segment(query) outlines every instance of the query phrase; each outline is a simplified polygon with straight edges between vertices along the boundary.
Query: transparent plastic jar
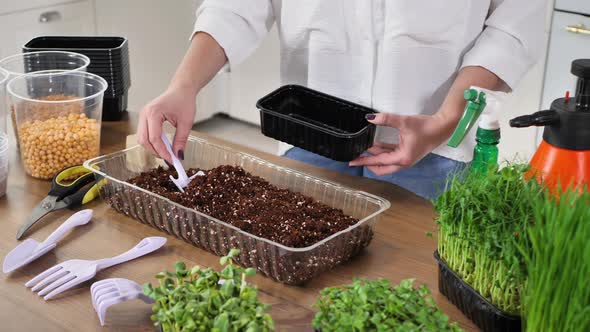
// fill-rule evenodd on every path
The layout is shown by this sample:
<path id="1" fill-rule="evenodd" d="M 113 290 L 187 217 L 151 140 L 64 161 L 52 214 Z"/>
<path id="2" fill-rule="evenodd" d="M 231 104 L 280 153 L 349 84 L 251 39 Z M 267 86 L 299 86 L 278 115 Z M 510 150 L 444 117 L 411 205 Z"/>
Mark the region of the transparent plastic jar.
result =
<path id="1" fill-rule="evenodd" d="M 0 68 L 8 72 L 11 78 L 25 74 L 34 72 L 50 70 L 79 71 L 85 71 L 90 63 L 90 59 L 84 55 L 76 53 L 63 51 L 40 51 L 38 52 L 30 52 L 17 54 L 0 59 Z"/>
<path id="2" fill-rule="evenodd" d="M 52 70 L 75 71 L 85 72 L 91 60 L 86 56 L 81 54 L 63 51 L 40 51 L 38 52 L 30 52 L 17 54 L 0 59 L 0 68 L 8 73 L 8 82 L 13 78 L 29 73 L 35 72 Z M 15 137 L 17 137 L 15 117 L 11 111 L 10 116 Z M 8 109 L 4 97 L 0 101 L 0 107 L 4 107 Z"/>
<path id="3" fill-rule="evenodd" d="M 8 137 L 6 125 L 6 119 L 7 109 L 5 101 L 6 99 L 6 83 L 9 76 L 7 72 L 1 69 L 0 70 L 0 197 L 3 197 L 6 193 L 7 188 L 8 168 L 8 148 L 9 144 L 8 141 Z"/>
<path id="4" fill-rule="evenodd" d="M 66 167 L 82 164 L 86 160 L 99 155 L 103 95 L 108 85 L 100 76 L 89 73 L 72 71 L 45 71 L 27 74 L 11 79 L 7 85 L 8 105 L 14 111 L 22 162 L 26 173 L 36 178 L 49 179 Z"/>

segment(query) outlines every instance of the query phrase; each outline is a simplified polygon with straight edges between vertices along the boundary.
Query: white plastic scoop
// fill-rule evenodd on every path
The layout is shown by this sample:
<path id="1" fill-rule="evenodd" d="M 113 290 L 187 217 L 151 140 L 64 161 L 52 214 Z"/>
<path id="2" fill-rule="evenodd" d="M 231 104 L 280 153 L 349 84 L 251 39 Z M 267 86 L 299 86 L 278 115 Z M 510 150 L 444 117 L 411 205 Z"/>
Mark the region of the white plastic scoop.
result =
<path id="1" fill-rule="evenodd" d="M 9 273 L 29 263 L 42 256 L 56 247 L 57 242 L 69 231 L 75 227 L 86 224 L 92 219 L 93 212 L 90 208 L 76 213 L 69 218 L 61 225 L 41 243 L 33 239 L 28 239 L 24 241 L 7 254 L 3 263 L 3 273 Z"/>
<path id="2" fill-rule="evenodd" d="M 203 176 L 206 174 L 201 171 L 197 172 L 194 176 L 188 177 L 184 168 L 181 163 L 175 155 L 172 150 L 171 145 L 165 133 L 162 133 L 162 140 L 166 148 L 172 159 L 174 167 L 178 175 L 178 179 L 175 179 L 171 174 L 170 177 L 171 181 L 174 183 L 181 192 L 184 192 L 184 188 L 186 188 L 192 179 L 198 176 Z"/>

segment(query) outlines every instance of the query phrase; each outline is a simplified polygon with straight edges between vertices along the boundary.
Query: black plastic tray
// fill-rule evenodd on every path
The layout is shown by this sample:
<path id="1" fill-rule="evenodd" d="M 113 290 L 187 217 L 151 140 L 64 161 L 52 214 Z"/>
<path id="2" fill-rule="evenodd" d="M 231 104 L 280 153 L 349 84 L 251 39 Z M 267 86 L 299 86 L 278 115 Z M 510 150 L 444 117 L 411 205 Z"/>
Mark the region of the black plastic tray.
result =
<path id="1" fill-rule="evenodd" d="M 285 85 L 257 101 L 257 106 L 260 110 L 261 122 L 261 131 L 265 135 L 337 161 L 351 161 L 360 155 L 372 145 L 375 136 L 376 126 L 366 121 L 365 115 L 371 113 L 377 113 L 375 110 L 298 85 Z"/>
<path id="2" fill-rule="evenodd" d="M 492 304 L 469 285 L 462 280 L 454 271 L 450 269 L 440 257 L 436 250 L 433 257 L 438 261 L 439 271 L 439 278 L 438 276 L 439 291 L 445 296 L 484 332 L 521 332 L 521 317 L 505 313 Z"/>

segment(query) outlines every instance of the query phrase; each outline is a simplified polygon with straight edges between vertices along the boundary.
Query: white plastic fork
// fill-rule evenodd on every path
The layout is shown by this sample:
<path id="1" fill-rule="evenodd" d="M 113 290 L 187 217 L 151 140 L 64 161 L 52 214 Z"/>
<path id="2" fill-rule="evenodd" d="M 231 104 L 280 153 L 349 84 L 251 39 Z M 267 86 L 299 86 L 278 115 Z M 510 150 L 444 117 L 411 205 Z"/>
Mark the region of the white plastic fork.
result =
<path id="1" fill-rule="evenodd" d="M 49 300 L 57 295 L 82 283 L 94 277 L 98 271 L 132 260 L 152 252 L 162 247 L 166 242 L 166 238 L 162 237 L 148 237 L 140 241 L 136 246 L 124 253 L 115 257 L 102 259 L 93 261 L 76 259 L 66 261 L 48 269 L 27 282 L 25 287 L 32 287 L 32 291 L 38 292 L 38 296 L 44 296 L 44 300 Z"/>
<path id="2" fill-rule="evenodd" d="M 198 176 L 203 176 L 206 174 L 201 171 L 198 172 L 192 176 L 188 177 L 185 170 L 183 166 L 179 160 L 175 155 L 172 150 L 171 145 L 165 133 L 162 133 L 162 140 L 167 150 L 170 155 L 173 162 L 173 165 L 177 173 L 178 178 L 176 180 L 171 174 L 170 177 L 171 181 L 174 183 L 181 192 L 184 192 L 184 188 L 186 188 L 192 179 Z"/>
<path id="3" fill-rule="evenodd" d="M 93 306 L 100 320 L 101 326 L 105 325 L 106 314 L 107 310 L 110 306 L 130 300 L 138 299 L 148 304 L 154 303 L 154 300 L 144 294 L 140 285 L 134 281 L 122 278 L 111 278 L 95 282 L 91 287 L 91 297 Z"/>

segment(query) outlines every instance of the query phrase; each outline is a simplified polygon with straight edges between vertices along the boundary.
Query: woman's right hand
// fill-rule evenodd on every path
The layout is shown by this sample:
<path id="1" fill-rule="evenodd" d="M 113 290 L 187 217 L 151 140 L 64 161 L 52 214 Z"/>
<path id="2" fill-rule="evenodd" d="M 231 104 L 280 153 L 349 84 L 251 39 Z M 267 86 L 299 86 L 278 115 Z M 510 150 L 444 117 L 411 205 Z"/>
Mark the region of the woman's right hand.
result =
<path id="1" fill-rule="evenodd" d="M 172 145 L 172 149 L 179 159 L 184 159 L 184 148 L 191 130 L 196 110 L 196 95 L 193 91 L 176 88 L 170 88 L 146 105 L 141 111 L 139 121 L 137 133 L 138 141 L 143 147 L 153 154 L 162 158 L 172 164 L 172 160 L 163 143 L 161 137 L 164 122 L 167 121 L 173 125 L 176 129 Z"/>

